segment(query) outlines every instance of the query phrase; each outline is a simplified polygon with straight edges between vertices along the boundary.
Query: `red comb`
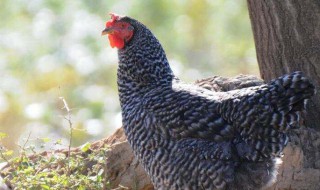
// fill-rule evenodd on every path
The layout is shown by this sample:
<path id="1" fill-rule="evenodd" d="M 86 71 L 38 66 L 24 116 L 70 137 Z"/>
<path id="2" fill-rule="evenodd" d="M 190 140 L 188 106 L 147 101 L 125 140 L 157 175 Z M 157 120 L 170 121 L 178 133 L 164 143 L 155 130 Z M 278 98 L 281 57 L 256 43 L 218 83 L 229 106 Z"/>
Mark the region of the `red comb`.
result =
<path id="1" fill-rule="evenodd" d="M 120 19 L 120 16 L 116 14 L 112 13 L 108 14 L 111 16 L 111 20 L 107 21 L 106 23 L 106 27 L 108 27 L 112 26 L 115 21 Z"/>
<path id="2" fill-rule="evenodd" d="M 120 17 L 119 15 L 112 13 L 108 14 L 111 16 L 112 21 L 118 20 Z"/>

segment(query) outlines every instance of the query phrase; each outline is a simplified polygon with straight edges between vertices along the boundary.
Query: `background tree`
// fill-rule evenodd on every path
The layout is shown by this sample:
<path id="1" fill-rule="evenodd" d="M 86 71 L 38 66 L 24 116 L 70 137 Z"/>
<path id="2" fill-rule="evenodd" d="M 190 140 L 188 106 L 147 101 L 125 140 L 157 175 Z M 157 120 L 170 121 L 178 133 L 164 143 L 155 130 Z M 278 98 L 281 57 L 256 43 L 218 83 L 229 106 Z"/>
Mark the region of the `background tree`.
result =
<path id="1" fill-rule="evenodd" d="M 276 0 L 248 0 L 248 6 L 255 42 L 257 55 L 261 76 L 265 81 L 269 81 L 274 78 L 297 70 L 303 71 L 313 82 L 319 92 L 320 80 L 320 2 L 316 0 L 295 1 L 293 0 L 280 1 Z M 318 92 L 309 102 L 305 119 L 305 128 L 295 131 L 291 136 L 291 143 L 285 150 L 284 164 L 280 171 L 277 184 L 273 188 L 284 189 L 319 189 L 320 171 L 320 119 L 319 115 L 320 111 L 320 97 Z"/>

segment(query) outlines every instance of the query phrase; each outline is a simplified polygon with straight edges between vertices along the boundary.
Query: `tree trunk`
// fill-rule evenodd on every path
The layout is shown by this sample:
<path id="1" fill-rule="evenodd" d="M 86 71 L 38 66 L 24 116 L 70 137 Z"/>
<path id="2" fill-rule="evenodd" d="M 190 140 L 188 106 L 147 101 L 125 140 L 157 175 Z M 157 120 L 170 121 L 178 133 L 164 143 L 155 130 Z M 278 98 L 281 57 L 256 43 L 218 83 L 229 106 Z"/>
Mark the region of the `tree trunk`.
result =
<path id="1" fill-rule="evenodd" d="M 318 91 L 320 84 L 320 0 L 315 0 L 248 0 L 248 7 L 253 31 L 261 77 L 267 81 L 285 74 L 298 70 L 302 71 L 312 80 Z M 297 131 L 291 135 L 291 143 L 284 151 L 285 155 L 284 159 L 284 163 L 280 171 L 277 183 L 272 189 L 320 189 L 319 181 L 320 181 L 320 119 L 319 115 L 320 109 L 320 96 L 316 95 L 310 100 L 307 108 L 308 112 L 305 116 L 305 127 Z"/>
<path id="2" fill-rule="evenodd" d="M 301 1 L 291 0 L 248 0 L 248 5 L 254 36 L 258 60 L 261 76 L 264 80 L 269 81 L 284 74 L 299 70 L 304 72 L 307 76 L 311 78 L 317 88 L 320 86 L 320 0 L 305 0 Z M 315 96 L 309 104 L 309 109 L 306 122 L 308 127 L 319 128 L 320 118 L 318 115 L 320 108 L 320 96 Z"/>

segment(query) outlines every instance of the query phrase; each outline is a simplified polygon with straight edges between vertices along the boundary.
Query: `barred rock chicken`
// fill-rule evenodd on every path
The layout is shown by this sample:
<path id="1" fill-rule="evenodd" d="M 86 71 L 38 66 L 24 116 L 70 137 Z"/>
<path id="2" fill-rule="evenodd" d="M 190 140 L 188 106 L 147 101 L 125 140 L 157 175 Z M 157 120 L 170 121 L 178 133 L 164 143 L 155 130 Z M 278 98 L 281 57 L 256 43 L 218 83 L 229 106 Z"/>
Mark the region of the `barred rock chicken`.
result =
<path id="1" fill-rule="evenodd" d="M 156 189 L 258 189 L 266 186 L 274 181 L 278 165 L 277 161 L 288 141 L 287 131 L 298 125 L 300 118 L 300 113 L 304 110 L 306 101 L 315 93 L 314 87 L 300 71 L 279 78 L 267 84 L 224 92 L 214 92 L 204 87 L 210 86 L 210 80 L 201 81 L 200 85 L 186 84 L 180 81 L 171 70 L 163 48 L 152 32 L 139 22 L 129 17 L 122 17 L 111 13 L 111 20 L 107 22 L 102 34 L 107 34 L 112 47 L 118 48 L 119 65 L 118 70 L 118 86 L 125 133 L 135 155 L 144 167 Z"/>

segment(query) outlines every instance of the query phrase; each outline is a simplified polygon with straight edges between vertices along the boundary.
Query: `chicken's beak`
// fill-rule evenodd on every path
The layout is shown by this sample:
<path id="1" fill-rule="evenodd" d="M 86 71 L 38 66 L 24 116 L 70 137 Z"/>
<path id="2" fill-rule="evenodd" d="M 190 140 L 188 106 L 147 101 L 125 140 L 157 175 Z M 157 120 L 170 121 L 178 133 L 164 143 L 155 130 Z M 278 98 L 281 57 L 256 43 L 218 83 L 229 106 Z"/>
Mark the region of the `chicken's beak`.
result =
<path id="1" fill-rule="evenodd" d="M 113 33 L 114 29 L 113 27 L 108 27 L 110 28 L 106 28 L 102 31 L 101 35 L 106 35 L 112 33 Z"/>

